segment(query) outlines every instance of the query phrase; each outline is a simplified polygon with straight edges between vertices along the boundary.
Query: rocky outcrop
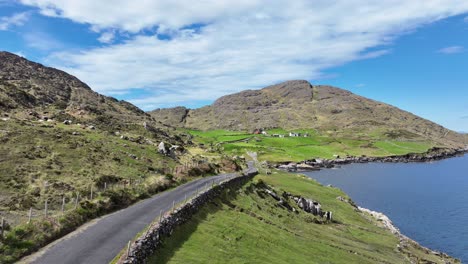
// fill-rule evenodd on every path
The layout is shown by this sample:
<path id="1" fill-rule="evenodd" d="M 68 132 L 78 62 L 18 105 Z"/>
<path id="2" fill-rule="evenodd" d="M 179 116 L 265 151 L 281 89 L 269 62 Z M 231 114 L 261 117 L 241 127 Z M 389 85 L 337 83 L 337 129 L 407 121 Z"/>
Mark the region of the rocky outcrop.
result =
<path id="1" fill-rule="evenodd" d="M 163 239 L 171 235 L 177 227 L 190 220 L 193 215 L 197 213 L 200 208 L 208 202 L 220 196 L 224 190 L 230 188 L 237 188 L 257 174 L 259 172 L 249 164 L 249 168 L 244 172 L 242 176 L 232 178 L 218 185 L 213 186 L 212 188 L 199 194 L 188 202 L 175 209 L 170 213 L 161 218 L 156 224 L 152 226 L 142 235 L 132 243 L 128 255 L 124 254 L 117 263 L 134 264 L 145 263 L 147 258 L 150 256 L 161 247 Z"/>
<path id="2" fill-rule="evenodd" d="M 328 221 L 332 221 L 332 212 L 322 210 L 321 204 L 317 201 L 311 199 L 296 195 L 294 195 L 288 192 L 283 192 L 280 197 L 273 188 L 261 182 L 262 183 L 257 184 L 258 189 L 256 190 L 258 194 L 262 197 L 261 193 L 265 193 L 267 194 L 277 201 L 277 205 L 285 208 L 290 211 L 296 212 L 295 208 L 289 204 L 289 200 L 293 202 L 302 210 L 315 216 L 320 216 L 323 220 Z M 317 220 L 316 223 L 324 223 L 326 222 Z"/>
<path id="3" fill-rule="evenodd" d="M 159 121 L 167 125 L 178 127 L 180 127 L 184 126 L 186 118 L 189 113 L 190 110 L 184 107 L 173 107 L 175 108 L 160 109 L 156 109 L 152 111 L 148 112 L 148 113 L 154 117 Z"/>
<path id="4" fill-rule="evenodd" d="M 397 163 L 420 162 L 429 162 L 454 157 L 468 153 L 468 147 L 466 148 L 451 149 L 439 148 L 433 148 L 425 153 L 412 153 L 404 155 L 381 157 L 368 157 L 364 156 L 358 157 L 349 157 L 340 158 L 339 156 L 335 159 L 314 159 L 306 160 L 300 163 L 289 162 L 285 164 L 276 164 L 275 167 L 282 170 L 290 171 L 306 171 L 319 170 L 322 168 L 331 168 L 336 166 L 354 163 L 384 162 L 389 163 Z"/>

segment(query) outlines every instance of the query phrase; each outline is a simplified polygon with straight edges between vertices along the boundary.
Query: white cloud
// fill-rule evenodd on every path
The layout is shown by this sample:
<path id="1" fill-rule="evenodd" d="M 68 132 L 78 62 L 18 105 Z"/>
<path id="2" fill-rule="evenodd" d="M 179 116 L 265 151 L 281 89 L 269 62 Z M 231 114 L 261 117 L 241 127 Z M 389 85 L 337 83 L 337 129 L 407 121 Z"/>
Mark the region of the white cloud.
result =
<path id="1" fill-rule="evenodd" d="M 396 0 L 386 1 L 360 0 L 343 0 L 339 1 L 307 0 L 287 1 L 245 0 L 237 1 L 207 0 L 193 5 L 181 0 L 150 1 L 38 0 L 22 0 L 23 3 L 35 6 L 43 10 L 52 10 L 51 15 L 67 18 L 80 23 L 88 23 L 93 31 L 100 32 L 116 31 L 134 33 L 125 42 L 81 51 L 55 53 L 48 58 L 48 63 L 74 74 L 92 86 L 95 90 L 106 93 L 117 93 L 130 92 L 134 88 L 151 90 L 155 95 L 131 101 L 147 109 L 162 105 L 175 104 L 196 100 L 210 100 L 224 94 L 250 88 L 257 88 L 288 79 L 313 79 L 319 77 L 324 69 L 343 64 L 354 60 L 375 58 L 389 52 L 389 46 L 395 38 L 426 24 L 451 16 L 468 12 L 468 0 L 426 0 L 423 4 L 419 1 Z M 171 39 L 160 39 L 161 34 L 169 35 Z M 142 30 L 155 33 L 153 35 L 143 34 Z M 194 24 L 204 25 L 193 30 Z"/>
<path id="2" fill-rule="evenodd" d="M 108 44 L 112 42 L 114 40 L 115 36 L 115 32 L 111 31 L 107 31 L 107 32 L 102 33 L 100 37 L 98 39 L 99 42 Z"/>
<path id="3" fill-rule="evenodd" d="M 38 7 L 44 15 L 64 17 L 80 23 L 87 23 L 98 26 L 100 28 L 120 28 L 126 31 L 135 32 L 147 28 L 151 28 L 157 25 L 163 25 L 170 28 L 177 28 L 194 23 L 207 23 L 225 17 L 238 14 L 242 14 L 260 6 L 260 0 L 238 0 L 234 1 L 224 0 L 211 0 L 197 1 L 196 3 L 182 0 L 168 0 L 150 1 L 142 0 L 138 1 L 118 0 L 102 0 L 98 1 L 90 0 L 20 0 L 24 4 Z"/>
<path id="4" fill-rule="evenodd" d="M 23 12 L 21 13 L 17 13 L 10 16 L 8 16 L 0 17 L 0 30 L 8 30 L 12 27 L 17 26 L 21 26 L 27 21 L 29 17 L 29 13 L 27 12 Z"/>
<path id="5" fill-rule="evenodd" d="M 26 44 L 30 47 L 41 50 L 46 51 L 48 51 L 60 49 L 64 47 L 64 45 L 53 37 L 47 33 L 38 31 L 34 31 L 36 32 L 28 32 L 23 34 L 22 36 Z"/>
<path id="6" fill-rule="evenodd" d="M 460 46 L 450 46 L 438 50 L 439 53 L 448 54 L 453 54 L 460 53 L 464 52 L 464 47 Z"/>

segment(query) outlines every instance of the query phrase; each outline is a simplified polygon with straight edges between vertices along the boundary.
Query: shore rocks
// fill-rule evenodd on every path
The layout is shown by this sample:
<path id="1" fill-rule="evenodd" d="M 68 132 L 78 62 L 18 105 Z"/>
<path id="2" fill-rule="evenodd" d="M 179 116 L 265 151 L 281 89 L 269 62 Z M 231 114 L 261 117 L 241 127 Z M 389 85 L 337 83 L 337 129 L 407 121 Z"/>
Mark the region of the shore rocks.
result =
<path id="1" fill-rule="evenodd" d="M 342 165 L 354 163 L 384 162 L 389 163 L 397 163 L 420 162 L 429 162 L 462 155 L 468 152 L 468 147 L 463 149 L 447 149 L 434 147 L 425 153 L 411 153 L 399 156 L 377 157 L 365 157 L 367 156 L 356 157 L 350 156 L 342 158 L 338 157 L 335 159 L 314 159 L 306 160 L 300 163 L 292 163 L 290 162 L 282 164 L 277 164 L 276 168 L 290 172 L 319 170 L 322 168 L 331 168 Z"/>
<path id="2" fill-rule="evenodd" d="M 358 207 L 359 210 L 368 214 L 375 218 L 378 221 L 382 224 L 384 228 L 389 230 L 394 234 L 399 235 L 400 233 L 399 229 L 395 226 L 394 226 L 392 222 L 385 214 L 367 209 L 368 208 Z"/>

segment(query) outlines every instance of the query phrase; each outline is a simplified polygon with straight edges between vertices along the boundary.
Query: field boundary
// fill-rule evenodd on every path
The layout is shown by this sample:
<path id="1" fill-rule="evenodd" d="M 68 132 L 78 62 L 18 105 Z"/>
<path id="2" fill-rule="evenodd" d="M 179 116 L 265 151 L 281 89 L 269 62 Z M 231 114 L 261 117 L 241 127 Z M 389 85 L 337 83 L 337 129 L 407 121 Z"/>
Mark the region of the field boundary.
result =
<path id="1" fill-rule="evenodd" d="M 149 257 L 161 247 L 163 239 L 171 235 L 176 228 L 191 219 L 192 216 L 197 213 L 199 209 L 207 203 L 220 195 L 226 189 L 239 187 L 258 173 L 257 169 L 253 168 L 253 164 L 249 164 L 249 168 L 240 176 L 232 178 L 213 186 L 207 190 L 197 194 L 196 196 L 178 207 L 163 215 L 141 235 L 135 240 L 133 242 L 129 241 L 129 244 L 125 254 L 124 254 L 118 259 L 116 263 L 127 264 L 145 263 L 146 259 Z"/>

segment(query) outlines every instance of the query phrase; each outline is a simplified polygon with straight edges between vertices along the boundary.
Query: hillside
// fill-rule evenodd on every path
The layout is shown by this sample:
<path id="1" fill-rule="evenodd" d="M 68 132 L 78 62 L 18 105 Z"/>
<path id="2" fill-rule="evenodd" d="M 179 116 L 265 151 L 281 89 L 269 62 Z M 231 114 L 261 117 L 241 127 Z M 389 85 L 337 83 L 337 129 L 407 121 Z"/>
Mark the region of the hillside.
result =
<path id="1" fill-rule="evenodd" d="M 0 52 L 0 216 L 6 223 L 4 238 L 0 238 L 0 263 L 12 263 L 20 257 L 67 233 L 91 219 L 127 206 L 132 203 L 148 196 L 185 182 L 191 178 L 238 169 L 233 161 L 220 158 L 195 155 L 185 149 L 190 143 L 189 138 L 170 127 L 157 122 L 151 116 L 132 104 L 96 93 L 89 86 L 65 72 L 38 64 L 7 52 Z M 158 147 L 161 142 L 165 143 L 166 153 L 160 153 Z M 31 213 L 32 224 L 26 224 Z"/>
<path id="2" fill-rule="evenodd" d="M 323 186 L 305 176 L 274 171 L 272 175 L 259 175 L 238 190 L 226 190 L 223 196 L 205 205 L 190 221 L 176 229 L 174 233 L 164 241 L 163 248 L 157 251 L 147 263 L 370 263 L 460 263 L 460 261 L 443 254 L 422 247 L 413 241 L 401 235 L 389 225 L 372 217 L 363 210 L 358 209 L 352 200 L 337 188 Z M 321 209 L 333 211 L 332 221 L 303 210 L 290 196 L 311 199 L 321 205 Z"/>
<path id="3" fill-rule="evenodd" d="M 102 95 L 93 91 L 88 85 L 68 73 L 33 62 L 8 52 L 0 52 L 0 112 L 3 112 L 4 117 L 9 117 L 28 120 L 49 119 L 54 119 L 58 121 L 70 120 L 74 123 L 78 122 L 91 124 L 110 129 L 128 128 L 135 124 L 142 126 L 144 122 L 155 128 L 164 128 L 166 127 L 154 121 L 152 117 L 137 107 L 126 101 L 120 101 L 114 98 Z"/>
<path id="4" fill-rule="evenodd" d="M 306 81 L 289 81 L 257 90 L 249 90 L 219 98 L 212 105 L 192 110 L 177 108 L 148 112 L 159 121 L 171 125 L 200 130 L 212 130 L 217 129 L 251 131 L 258 128 L 280 128 L 288 130 L 297 129 L 313 129 L 319 132 L 350 137 L 357 137 L 361 134 L 366 135 L 377 133 L 390 139 L 411 140 L 427 140 L 442 146 L 456 148 L 465 146 L 466 137 L 432 122 L 387 104 L 362 97 L 345 90 L 329 86 L 313 85 Z"/>

